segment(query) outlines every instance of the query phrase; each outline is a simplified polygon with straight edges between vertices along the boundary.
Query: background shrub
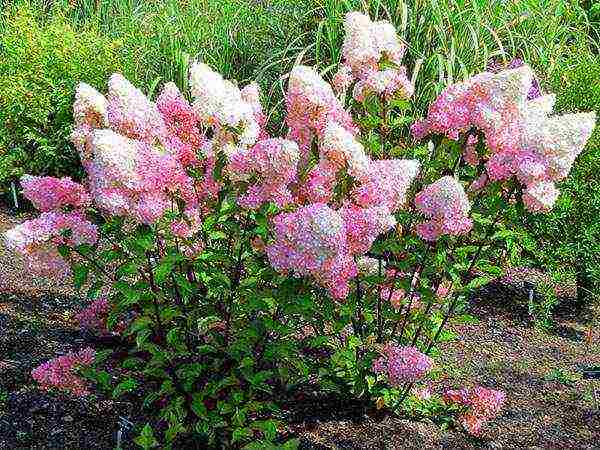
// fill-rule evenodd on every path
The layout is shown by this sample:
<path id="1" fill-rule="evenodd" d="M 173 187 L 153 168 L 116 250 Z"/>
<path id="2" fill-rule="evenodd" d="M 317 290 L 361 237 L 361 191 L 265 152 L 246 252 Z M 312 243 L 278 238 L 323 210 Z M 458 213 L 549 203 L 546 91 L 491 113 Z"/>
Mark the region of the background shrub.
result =
<path id="1" fill-rule="evenodd" d="M 552 213 L 546 216 L 528 215 L 525 222 L 525 226 L 535 244 L 530 247 L 532 259 L 531 263 L 538 265 L 542 268 L 572 274 L 577 280 L 579 301 L 597 296 L 600 290 L 600 200 L 600 133 L 597 127 L 585 150 L 578 158 L 569 178 L 561 184 L 561 195 Z M 568 58 L 560 62 L 550 81 L 553 89 L 558 94 L 556 109 L 560 112 L 595 111 L 600 114 L 600 57 L 596 56 L 582 57 L 578 56 Z"/>
<path id="2" fill-rule="evenodd" d="M 7 181 L 21 175 L 24 171 L 52 175 L 80 175 L 80 168 L 76 153 L 68 141 L 71 128 L 74 89 L 79 79 L 97 87 L 103 87 L 107 75 L 114 71 L 123 71 L 135 79 L 135 73 L 124 65 L 120 41 L 104 37 L 91 29 L 75 27 L 58 11 L 47 20 L 41 22 L 27 2 L 4 11 L 1 17 L 0 94 L 0 169 L 0 185 L 6 186 Z"/>

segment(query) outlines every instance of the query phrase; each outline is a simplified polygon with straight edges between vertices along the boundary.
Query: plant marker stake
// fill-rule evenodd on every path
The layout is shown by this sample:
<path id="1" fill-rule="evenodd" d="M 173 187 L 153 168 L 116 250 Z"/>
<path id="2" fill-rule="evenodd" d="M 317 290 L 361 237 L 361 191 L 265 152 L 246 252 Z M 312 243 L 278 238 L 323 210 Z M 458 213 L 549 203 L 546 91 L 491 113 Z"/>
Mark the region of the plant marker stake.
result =
<path id="1" fill-rule="evenodd" d="M 119 425 L 119 429 L 117 433 L 117 443 L 116 448 L 121 450 L 122 446 L 121 447 L 122 436 L 124 431 L 128 431 L 133 427 L 133 423 L 126 418 L 121 416 L 120 415 Z"/>
<path id="2" fill-rule="evenodd" d="M 11 184 L 11 188 L 15 209 L 19 209 L 18 199 L 17 196 L 16 187 L 14 181 L 12 181 Z"/>

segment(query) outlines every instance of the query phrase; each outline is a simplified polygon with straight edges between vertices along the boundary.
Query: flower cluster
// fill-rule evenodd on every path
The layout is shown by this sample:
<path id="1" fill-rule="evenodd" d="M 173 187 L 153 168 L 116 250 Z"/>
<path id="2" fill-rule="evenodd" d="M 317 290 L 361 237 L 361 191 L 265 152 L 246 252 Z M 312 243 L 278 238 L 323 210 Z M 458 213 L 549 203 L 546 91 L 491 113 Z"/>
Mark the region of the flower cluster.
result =
<path id="1" fill-rule="evenodd" d="M 256 183 L 250 186 L 245 194 L 240 195 L 238 201 L 241 206 L 247 208 L 258 208 L 264 203 L 272 201 L 277 205 L 282 207 L 292 202 L 292 194 L 289 188 L 290 183 L 296 180 L 296 171 L 299 160 L 299 150 L 295 142 L 277 138 L 260 141 L 248 150 L 240 150 L 230 155 L 228 167 L 229 178 L 233 181 L 244 181 L 249 182 L 256 178 Z"/>
<path id="2" fill-rule="evenodd" d="M 324 167 L 328 167 L 334 172 L 343 168 L 347 168 L 347 173 L 357 180 L 363 180 L 368 177 L 370 164 L 370 159 L 366 154 L 363 147 L 355 138 L 352 134 L 335 122 L 330 122 L 325 129 L 320 145 L 320 153 Z"/>
<path id="3" fill-rule="evenodd" d="M 445 176 L 427 187 L 417 194 L 415 198 L 415 204 L 418 210 L 431 220 L 417 225 L 417 232 L 424 240 L 433 241 L 442 235 L 457 235 L 467 233 L 472 227 L 472 222 L 468 215 L 470 208 L 470 203 L 461 184 L 453 176 Z"/>
<path id="4" fill-rule="evenodd" d="M 391 211 L 397 211 L 406 205 L 408 192 L 411 185 L 419 173 L 420 167 L 420 163 L 415 160 L 408 160 L 394 159 L 392 160 L 375 160 L 370 163 L 368 175 L 365 180 L 358 185 L 354 190 L 352 195 L 355 202 L 363 207 L 374 206 L 380 206 L 388 208 Z"/>
<path id="5" fill-rule="evenodd" d="M 4 238 L 8 248 L 24 256 L 31 271 L 41 276 L 45 276 L 63 278 L 70 273 L 69 265 L 58 251 L 58 246 L 63 244 L 75 247 L 84 244 L 92 245 L 97 241 L 98 235 L 97 227 L 86 219 L 81 212 L 75 211 L 66 213 L 58 211 L 49 211 L 41 214 L 38 218 L 27 221 L 6 232 Z"/>
<path id="6" fill-rule="evenodd" d="M 288 88 L 285 99 L 287 111 L 286 122 L 289 129 L 287 138 L 297 142 L 302 156 L 302 163 L 308 162 L 311 145 L 315 137 L 321 138 L 325 130 L 330 123 L 336 123 L 353 134 L 357 134 L 357 128 L 354 124 L 350 115 L 343 107 L 336 97 L 330 85 L 311 67 L 299 65 L 294 67 L 289 76 Z"/>
<path id="7" fill-rule="evenodd" d="M 372 22 L 368 16 L 358 12 L 351 12 L 346 15 L 344 23 L 345 37 L 342 50 L 343 64 L 332 81 L 337 91 L 345 90 L 356 80 L 353 90 L 353 97 L 360 102 L 364 101 L 367 94 L 372 93 L 383 96 L 387 99 L 397 97 L 406 99 L 412 96 L 414 89 L 407 76 L 406 68 L 400 64 L 406 48 L 400 41 L 392 24 L 386 21 Z M 394 67 L 390 68 L 381 67 L 387 64 Z"/>
<path id="8" fill-rule="evenodd" d="M 107 317 L 110 309 L 110 305 L 108 301 L 105 297 L 101 297 L 92 302 L 85 308 L 78 313 L 75 317 L 81 328 L 93 332 L 101 334 L 108 334 L 107 321 Z"/>
<path id="9" fill-rule="evenodd" d="M 282 213 L 276 216 L 273 220 L 275 240 L 266 250 L 270 262 L 275 269 L 280 271 L 291 270 L 300 275 L 311 275 L 327 289 L 334 298 L 345 298 L 348 292 L 348 280 L 357 275 L 357 269 L 348 248 L 345 228 L 343 219 L 339 213 L 322 203 L 315 203 L 301 208 L 291 213 Z"/>
<path id="10" fill-rule="evenodd" d="M 491 152 L 484 162 L 490 181 L 504 180 L 514 176 L 524 185 L 525 191 L 523 199 L 527 208 L 533 212 L 550 211 L 559 195 L 554 183 L 567 176 L 577 155 L 582 151 L 595 125 L 595 115 L 591 113 L 568 114 L 561 116 L 551 116 L 555 99 L 555 95 L 531 96 L 534 74 L 528 66 L 524 65 L 517 68 L 502 71 L 498 73 L 485 72 L 449 87 L 430 106 L 426 120 L 413 124 L 412 131 L 418 140 L 430 133 L 443 134 L 458 141 L 460 133 L 471 133 L 478 129 L 485 137 L 487 146 Z M 466 143 L 466 160 L 472 164 L 478 164 L 479 160 L 472 147 L 477 141 L 467 134 Z"/>
<path id="11" fill-rule="evenodd" d="M 412 383 L 422 378 L 433 366 L 433 360 L 429 357 L 421 352 L 415 347 L 400 347 L 394 344 L 388 343 L 383 348 L 383 356 L 374 361 L 372 371 L 376 373 L 385 375 L 391 385 L 399 385 L 406 382 Z"/>
<path id="12" fill-rule="evenodd" d="M 236 144 L 246 147 L 255 144 L 261 133 L 261 128 L 259 123 L 261 110 L 257 106 L 256 86 L 254 85 L 243 95 L 239 88 L 229 80 L 225 80 L 222 76 L 203 63 L 194 63 L 190 70 L 190 81 L 191 93 L 194 98 L 193 107 L 199 120 L 213 127 L 217 133 L 219 141 L 229 140 L 231 135 L 230 129 L 239 129 Z"/>
<path id="13" fill-rule="evenodd" d="M 198 156 L 195 151 L 203 146 L 205 139 L 200 129 L 196 115 L 192 107 L 183 96 L 175 84 L 170 82 L 164 86 L 162 91 L 157 100 L 156 104 L 166 126 L 167 132 L 165 139 L 166 144 L 184 167 L 198 164 Z"/>
<path id="14" fill-rule="evenodd" d="M 506 397 L 505 393 L 498 391 L 478 386 L 470 389 L 466 388 L 458 390 L 449 390 L 444 393 L 444 398 L 446 402 L 459 405 L 468 408 L 460 415 L 460 420 L 464 427 L 472 434 L 476 435 L 480 434 L 482 426 L 489 420 L 496 416 L 501 409 Z"/>
<path id="15" fill-rule="evenodd" d="M 23 191 L 23 195 L 30 200 L 36 209 L 42 212 L 46 212 L 62 208 L 68 206 L 75 208 L 80 208 L 89 206 L 91 199 L 86 189 L 82 185 L 71 180 L 71 178 L 37 177 L 28 175 L 24 175 L 20 181 Z"/>
<path id="16" fill-rule="evenodd" d="M 47 390 L 54 388 L 71 393 L 78 396 L 84 396 L 89 394 L 88 387 L 85 381 L 76 373 L 77 369 L 93 364 L 95 356 L 95 351 L 91 348 L 87 348 L 77 352 L 72 352 L 46 362 L 36 368 L 32 372 L 33 379 L 37 381 L 42 389 Z"/>
<path id="17" fill-rule="evenodd" d="M 487 67 L 487 71 L 494 73 L 498 73 L 504 70 L 509 69 L 514 69 L 525 66 L 526 64 L 522 59 L 516 58 L 507 63 L 503 63 L 502 61 L 491 61 Z M 540 85 L 537 79 L 533 77 L 532 83 L 527 95 L 527 99 L 530 100 L 540 97 L 542 94 Z"/>

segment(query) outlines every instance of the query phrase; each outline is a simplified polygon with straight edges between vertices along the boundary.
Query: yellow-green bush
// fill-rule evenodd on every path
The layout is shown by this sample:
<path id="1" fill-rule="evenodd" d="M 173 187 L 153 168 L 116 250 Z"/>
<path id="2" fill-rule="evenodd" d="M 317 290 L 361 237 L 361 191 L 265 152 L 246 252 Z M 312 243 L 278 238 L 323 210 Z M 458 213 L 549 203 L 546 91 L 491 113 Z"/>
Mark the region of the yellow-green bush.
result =
<path id="1" fill-rule="evenodd" d="M 88 29 L 74 29 L 62 15 L 56 14 L 47 21 L 42 21 L 27 2 L 3 11 L 0 21 L 0 186 L 25 171 L 53 175 L 76 175 L 80 171 L 77 156 L 68 140 L 71 128 L 72 116 L 71 106 L 77 82 L 81 80 L 99 88 L 104 88 L 108 75 L 114 71 L 123 71 L 120 42 L 103 37 Z"/>

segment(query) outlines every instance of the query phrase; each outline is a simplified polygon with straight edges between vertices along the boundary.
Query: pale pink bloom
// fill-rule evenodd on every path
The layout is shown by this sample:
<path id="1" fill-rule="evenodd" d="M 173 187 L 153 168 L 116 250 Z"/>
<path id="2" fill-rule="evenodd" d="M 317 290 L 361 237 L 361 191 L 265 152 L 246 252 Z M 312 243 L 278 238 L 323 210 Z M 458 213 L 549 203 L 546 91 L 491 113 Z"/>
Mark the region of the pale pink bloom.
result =
<path id="1" fill-rule="evenodd" d="M 87 141 L 90 134 L 93 129 L 105 128 L 108 127 L 107 102 L 106 98 L 91 86 L 85 83 L 79 83 L 75 95 L 75 100 L 73 106 L 74 128 L 71 136 L 71 140 L 80 153 L 82 160 L 88 159 L 89 150 L 87 147 Z"/>
<path id="2" fill-rule="evenodd" d="M 197 164 L 197 153 L 202 146 L 205 139 L 198 126 L 198 121 L 195 112 L 174 83 L 168 82 L 164 87 L 156 102 L 157 107 L 162 117 L 167 129 L 167 135 L 164 141 L 183 166 Z"/>
<path id="3" fill-rule="evenodd" d="M 75 211 L 67 213 L 55 211 L 42 213 L 38 218 L 26 221 L 4 233 L 4 238 L 8 248 L 24 256 L 31 271 L 41 276 L 64 278 L 70 273 L 68 265 L 58 251 L 58 245 L 64 244 L 74 247 L 84 244 L 94 245 L 98 238 L 98 231 L 96 226 L 87 220 L 83 214 Z"/>
<path id="4" fill-rule="evenodd" d="M 58 209 L 67 206 L 78 208 L 89 206 L 91 199 L 86 189 L 78 183 L 72 181 L 71 178 L 38 177 L 29 175 L 24 175 L 20 181 L 23 190 L 23 194 L 27 199 L 31 201 L 35 208 L 42 212 Z"/>
<path id="5" fill-rule="evenodd" d="M 348 251 L 353 255 L 358 255 L 366 253 L 370 248 L 379 235 L 391 229 L 396 225 L 396 220 L 386 207 L 376 207 L 362 208 L 349 203 L 343 206 L 339 211 L 344 223 L 348 248 Z"/>
<path id="6" fill-rule="evenodd" d="M 482 426 L 489 420 L 497 415 L 505 402 L 506 396 L 503 392 L 478 386 L 473 388 L 465 388 L 458 390 L 449 390 L 444 393 L 444 398 L 446 402 L 457 404 L 465 407 L 468 409 L 460 415 L 459 419 L 467 431 L 474 435 L 480 434 Z"/>
<path id="7" fill-rule="evenodd" d="M 351 68 L 346 65 L 341 65 L 339 68 L 332 81 L 332 85 L 336 92 L 342 92 L 346 90 L 350 85 L 352 81 L 352 77 Z"/>
<path id="8" fill-rule="evenodd" d="M 288 88 L 285 99 L 287 111 L 286 122 L 289 129 L 287 138 L 297 142 L 301 153 L 301 162 L 307 163 L 311 144 L 315 137 L 320 138 L 323 134 L 328 124 L 334 121 L 354 135 L 358 131 L 349 114 L 340 103 L 329 84 L 311 67 L 299 65 L 294 67 L 289 76 Z"/>
<path id="9" fill-rule="evenodd" d="M 297 167 L 300 157 L 298 147 L 295 142 L 283 139 L 276 138 L 260 141 L 248 150 L 239 150 L 230 156 L 227 171 L 232 181 L 245 182 L 252 180 L 253 184 L 248 187 L 246 192 L 240 195 L 238 200 L 240 205 L 245 208 L 256 209 L 266 202 L 274 202 L 277 206 L 282 207 L 292 202 L 292 194 L 288 187 L 296 178 Z"/>
<path id="10" fill-rule="evenodd" d="M 77 369 L 86 367 L 93 364 L 95 356 L 95 351 L 91 348 L 86 348 L 76 353 L 72 352 L 56 358 L 44 363 L 33 370 L 32 375 L 33 379 L 39 383 L 41 388 L 45 390 L 56 389 L 71 393 L 77 396 L 85 396 L 89 394 L 89 388 L 86 382 L 76 373 Z"/>
<path id="11" fill-rule="evenodd" d="M 355 139 L 354 135 L 341 126 L 334 122 L 330 122 L 326 127 L 321 140 L 320 145 L 321 158 L 327 161 L 328 165 L 335 170 L 346 168 L 348 174 L 357 180 L 366 180 L 369 174 L 370 164 L 370 159 L 366 154 L 362 145 Z"/>
<path id="12" fill-rule="evenodd" d="M 423 378 L 433 366 L 433 360 L 429 357 L 421 352 L 415 347 L 402 347 L 389 343 L 383 348 L 383 356 L 374 361 L 372 370 L 376 373 L 380 373 L 385 375 L 392 386 L 397 386 L 407 382 L 411 383 Z"/>
<path id="13" fill-rule="evenodd" d="M 559 191 L 552 182 L 541 181 L 537 183 L 529 185 L 523 194 L 523 200 L 527 209 L 532 212 L 547 212 L 552 209 L 559 195 Z"/>
<path id="14" fill-rule="evenodd" d="M 107 116 L 110 127 L 118 133 L 133 139 L 142 140 L 150 145 L 165 137 L 166 131 L 164 122 L 155 104 L 150 101 L 141 91 L 134 86 L 119 73 L 115 73 L 110 78 L 108 83 L 107 108 Z"/>
<path id="15" fill-rule="evenodd" d="M 391 211 L 395 211 L 405 206 L 407 201 L 407 194 L 410 187 L 420 170 L 420 163 L 415 160 L 404 160 L 395 159 L 391 160 L 375 160 L 370 163 L 368 176 L 355 188 L 352 194 L 355 201 L 360 205 L 365 207 L 372 206 L 383 206 L 387 208 Z"/>
<path id="16" fill-rule="evenodd" d="M 330 294 L 335 298 L 340 299 L 345 298 L 349 289 L 348 280 L 357 275 L 357 269 L 347 247 L 346 229 L 341 215 L 324 204 L 318 203 L 302 207 L 291 213 L 279 213 L 273 220 L 275 240 L 266 250 L 271 265 L 277 270 L 283 272 L 290 270 L 299 275 L 310 275 L 321 285 L 329 290 Z"/>
<path id="17" fill-rule="evenodd" d="M 221 134 L 221 140 L 228 141 L 229 128 L 238 130 L 236 134 L 240 145 L 245 146 L 253 145 L 258 139 L 261 133 L 261 127 L 258 121 L 259 115 L 255 115 L 256 107 L 256 100 L 251 92 L 246 92 L 245 96 L 249 101 L 245 100 L 239 88 L 233 83 L 212 70 L 208 65 L 201 63 L 194 63 L 190 69 L 190 81 L 191 93 L 194 98 L 193 107 L 198 117 L 205 125 L 214 127 L 217 132 Z"/>
<path id="18" fill-rule="evenodd" d="M 457 235 L 467 233 L 472 227 L 472 222 L 469 217 L 470 205 L 462 185 L 454 178 L 450 176 L 446 176 L 428 186 L 416 195 L 415 204 L 418 210 L 431 220 L 417 225 L 417 233 L 424 239 L 430 241 L 436 240 L 441 235 Z"/>

